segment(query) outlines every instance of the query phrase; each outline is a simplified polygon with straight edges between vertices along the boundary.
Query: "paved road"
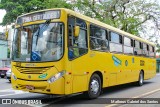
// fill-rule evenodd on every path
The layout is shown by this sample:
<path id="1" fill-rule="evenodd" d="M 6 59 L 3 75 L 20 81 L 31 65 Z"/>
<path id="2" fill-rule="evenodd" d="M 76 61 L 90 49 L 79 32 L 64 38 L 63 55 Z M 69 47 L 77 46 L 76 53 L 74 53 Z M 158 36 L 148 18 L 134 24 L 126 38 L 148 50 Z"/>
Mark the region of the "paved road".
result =
<path id="1" fill-rule="evenodd" d="M 82 99 L 83 96 L 81 94 L 69 96 L 67 97 L 61 97 L 50 95 L 41 94 L 24 92 L 22 91 L 13 90 L 11 87 L 11 84 L 5 79 L 0 79 L 0 98 L 18 98 L 23 99 L 21 98 L 34 99 L 38 99 L 38 98 L 42 99 L 42 105 L 35 105 L 40 107 L 43 106 L 47 106 L 51 107 L 54 106 L 76 107 L 98 107 L 104 107 L 106 106 L 111 107 L 115 106 L 126 107 L 151 107 L 151 106 L 155 107 L 159 107 L 160 105 L 160 104 L 106 104 L 107 100 L 107 98 L 128 98 L 126 99 L 135 98 L 160 98 L 160 75 L 158 74 L 155 78 L 148 80 L 147 79 L 142 87 L 139 87 L 132 84 L 128 84 L 117 86 L 106 88 L 103 90 L 103 94 L 98 98 L 100 99 L 90 100 Z M 36 106 L 34 105 L 0 105 L 0 107 L 9 107 L 7 106 L 16 107 L 25 107 Z"/>

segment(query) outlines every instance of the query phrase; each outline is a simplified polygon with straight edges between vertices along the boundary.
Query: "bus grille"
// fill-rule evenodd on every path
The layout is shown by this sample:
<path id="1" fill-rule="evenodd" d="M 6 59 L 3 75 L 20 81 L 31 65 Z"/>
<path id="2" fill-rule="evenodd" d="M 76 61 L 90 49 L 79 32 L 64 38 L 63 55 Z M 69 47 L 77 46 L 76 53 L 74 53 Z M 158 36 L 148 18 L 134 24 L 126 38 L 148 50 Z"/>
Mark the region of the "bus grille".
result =
<path id="1" fill-rule="evenodd" d="M 16 68 L 20 73 L 27 74 L 42 74 L 51 68 L 52 67 L 42 67 L 44 68 L 40 67 L 35 68 L 23 67 L 16 67 Z"/>

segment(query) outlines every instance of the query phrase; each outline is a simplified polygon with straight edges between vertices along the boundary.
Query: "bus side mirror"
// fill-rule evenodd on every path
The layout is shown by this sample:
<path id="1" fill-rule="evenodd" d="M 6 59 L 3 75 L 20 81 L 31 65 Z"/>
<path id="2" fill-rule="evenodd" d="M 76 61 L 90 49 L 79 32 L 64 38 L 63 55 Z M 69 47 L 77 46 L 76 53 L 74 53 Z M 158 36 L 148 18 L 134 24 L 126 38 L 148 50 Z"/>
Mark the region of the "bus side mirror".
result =
<path id="1" fill-rule="evenodd" d="M 80 28 L 79 26 L 75 26 L 74 31 L 75 29 L 74 34 L 74 36 L 77 37 L 79 36 Z"/>

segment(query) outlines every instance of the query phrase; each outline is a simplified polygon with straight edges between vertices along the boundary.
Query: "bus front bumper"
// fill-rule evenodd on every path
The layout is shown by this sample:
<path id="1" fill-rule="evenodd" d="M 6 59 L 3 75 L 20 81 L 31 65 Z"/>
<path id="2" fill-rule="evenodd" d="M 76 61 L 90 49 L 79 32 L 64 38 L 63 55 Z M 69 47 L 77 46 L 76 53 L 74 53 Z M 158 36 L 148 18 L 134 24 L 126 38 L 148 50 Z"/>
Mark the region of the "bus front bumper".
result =
<path id="1" fill-rule="evenodd" d="M 60 78 L 60 79 L 52 83 L 48 83 L 47 81 L 33 81 L 29 80 L 31 81 L 18 79 L 16 80 L 12 79 L 12 87 L 17 90 L 21 90 L 31 92 L 39 93 L 52 94 L 62 94 L 63 96 L 64 92 L 64 87 L 65 89 L 64 84 L 64 78 Z"/>

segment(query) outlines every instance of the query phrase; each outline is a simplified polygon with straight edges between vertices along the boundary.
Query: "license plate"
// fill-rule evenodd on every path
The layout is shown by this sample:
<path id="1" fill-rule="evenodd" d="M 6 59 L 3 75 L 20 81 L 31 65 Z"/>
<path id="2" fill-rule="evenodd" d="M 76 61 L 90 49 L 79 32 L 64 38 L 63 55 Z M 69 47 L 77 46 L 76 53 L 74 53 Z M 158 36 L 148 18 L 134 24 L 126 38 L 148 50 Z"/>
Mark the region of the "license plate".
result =
<path id="1" fill-rule="evenodd" d="M 28 85 L 26 85 L 26 88 L 30 90 L 34 90 L 35 89 L 34 86 Z"/>

